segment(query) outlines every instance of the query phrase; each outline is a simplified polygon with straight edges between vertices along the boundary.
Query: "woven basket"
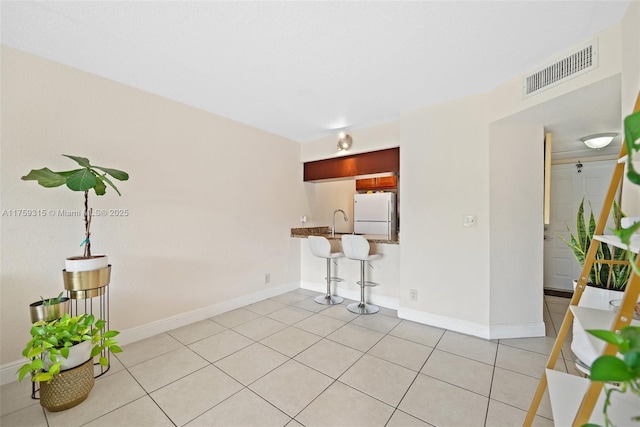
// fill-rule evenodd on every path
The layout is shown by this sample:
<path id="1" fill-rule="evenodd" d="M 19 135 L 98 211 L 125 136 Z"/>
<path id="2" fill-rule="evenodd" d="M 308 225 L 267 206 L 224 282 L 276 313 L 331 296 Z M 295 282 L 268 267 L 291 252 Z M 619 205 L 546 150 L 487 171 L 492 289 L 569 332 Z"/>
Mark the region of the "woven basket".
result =
<path id="1" fill-rule="evenodd" d="M 63 371 L 57 375 L 49 382 L 44 382 L 40 383 L 40 405 L 51 412 L 63 411 L 77 405 L 86 399 L 94 385 L 93 359 L 91 359 L 83 364 L 71 369 Z"/>

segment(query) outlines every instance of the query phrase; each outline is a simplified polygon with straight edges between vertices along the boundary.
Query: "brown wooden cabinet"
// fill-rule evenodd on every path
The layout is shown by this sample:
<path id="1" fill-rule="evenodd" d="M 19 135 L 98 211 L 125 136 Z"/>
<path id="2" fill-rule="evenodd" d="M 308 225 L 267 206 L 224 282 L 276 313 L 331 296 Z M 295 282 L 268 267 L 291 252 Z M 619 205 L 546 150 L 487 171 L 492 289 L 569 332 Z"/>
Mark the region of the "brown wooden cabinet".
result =
<path id="1" fill-rule="evenodd" d="M 379 177 L 362 179 L 356 179 L 356 191 L 372 191 L 389 190 L 393 190 L 397 189 L 397 176 L 387 176 L 383 177 Z"/>
<path id="2" fill-rule="evenodd" d="M 304 163 L 304 181 L 318 181 L 351 177 L 362 175 L 366 175 L 386 173 L 393 173 L 398 174 L 400 166 L 399 157 L 399 148 L 388 149 L 351 155 L 309 162 Z"/>

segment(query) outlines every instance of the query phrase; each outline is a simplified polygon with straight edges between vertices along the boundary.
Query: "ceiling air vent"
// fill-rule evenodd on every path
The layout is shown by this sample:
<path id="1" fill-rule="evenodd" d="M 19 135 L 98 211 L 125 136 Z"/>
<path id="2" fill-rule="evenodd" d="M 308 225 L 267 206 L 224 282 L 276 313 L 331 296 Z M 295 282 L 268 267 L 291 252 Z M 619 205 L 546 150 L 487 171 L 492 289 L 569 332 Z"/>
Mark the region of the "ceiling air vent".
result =
<path id="1" fill-rule="evenodd" d="M 569 55 L 551 64 L 544 67 L 538 71 L 524 77 L 523 84 L 524 98 L 529 97 L 562 83 L 581 74 L 592 70 L 598 67 L 598 51 L 597 39 L 589 42 Z"/>

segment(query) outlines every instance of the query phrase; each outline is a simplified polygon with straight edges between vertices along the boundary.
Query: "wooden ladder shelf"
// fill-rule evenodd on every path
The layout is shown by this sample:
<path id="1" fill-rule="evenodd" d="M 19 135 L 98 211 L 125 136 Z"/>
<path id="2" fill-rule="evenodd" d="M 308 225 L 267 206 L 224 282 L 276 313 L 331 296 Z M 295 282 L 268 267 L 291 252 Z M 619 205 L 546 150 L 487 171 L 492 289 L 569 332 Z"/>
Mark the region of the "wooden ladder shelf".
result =
<path id="1" fill-rule="evenodd" d="M 575 290 L 557 336 L 546 366 L 528 411 L 524 426 L 531 426 L 545 391 L 548 387 L 550 381 L 555 379 L 556 375 L 553 371 L 568 333 L 573 323 L 575 312 L 581 312 L 577 307 L 585 289 L 591 269 L 595 261 L 598 249 L 603 242 L 620 248 L 627 249 L 620 241 L 618 237 L 604 234 L 605 226 L 617 192 L 623 178 L 627 154 L 626 146 L 623 142 L 615 169 L 596 226 L 593 239 L 588 250 L 584 265 Z M 571 424 L 575 427 L 579 427 L 589 422 L 603 387 L 603 382 L 589 382 L 585 390 L 584 386 L 575 386 L 576 380 L 580 381 L 584 379 L 573 375 L 558 373 L 559 376 L 570 377 L 565 379 L 568 383 L 568 389 L 580 396 L 562 396 L 565 414 L 561 415 L 554 412 L 554 421 L 557 426 L 562 426 Z M 602 326 L 601 329 L 608 329 L 616 331 L 631 323 L 633 310 L 640 294 L 640 276 L 632 272 L 629 282 L 624 293 L 622 304 L 617 314 L 610 313 L 613 320 L 611 324 Z M 611 344 L 605 344 L 602 355 L 617 355 L 617 348 Z M 640 93 L 634 108 L 634 113 L 640 111 Z M 631 251 L 637 254 L 640 250 L 634 240 Z M 635 265 L 640 269 L 640 256 L 636 256 Z M 549 386 L 552 400 L 552 409 L 554 397 Z M 549 378 L 551 372 L 553 377 Z"/>

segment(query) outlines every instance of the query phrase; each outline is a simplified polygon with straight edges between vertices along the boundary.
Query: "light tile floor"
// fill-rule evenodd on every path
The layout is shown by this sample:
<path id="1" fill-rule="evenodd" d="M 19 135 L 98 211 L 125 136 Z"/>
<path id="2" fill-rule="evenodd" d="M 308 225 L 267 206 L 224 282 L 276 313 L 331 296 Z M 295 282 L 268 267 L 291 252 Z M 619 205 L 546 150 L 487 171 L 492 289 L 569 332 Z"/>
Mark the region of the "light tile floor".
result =
<path id="1" fill-rule="evenodd" d="M 1 388 L 0 426 L 21 426 L 136 426 L 388 426 L 521 426 L 569 301 L 565 298 L 546 296 L 544 309 L 547 337 L 490 341 L 399 319 L 393 310 L 383 309 L 376 315 L 360 316 L 347 312 L 346 305 L 326 306 L 313 303 L 314 292 L 299 289 L 273 298 L 125 346 L 124 352 L 113 357 L 110 372 L 99 378 L 87 401 L 66 411 L 53 413 L 44 410 L 30 396 L 29 382 L 7 384 Z M 536 419 L 537 426 L 552 426 L 549 398 L 545 396 Z M 577 374 L 567 344 L 555 369 Z"/>

